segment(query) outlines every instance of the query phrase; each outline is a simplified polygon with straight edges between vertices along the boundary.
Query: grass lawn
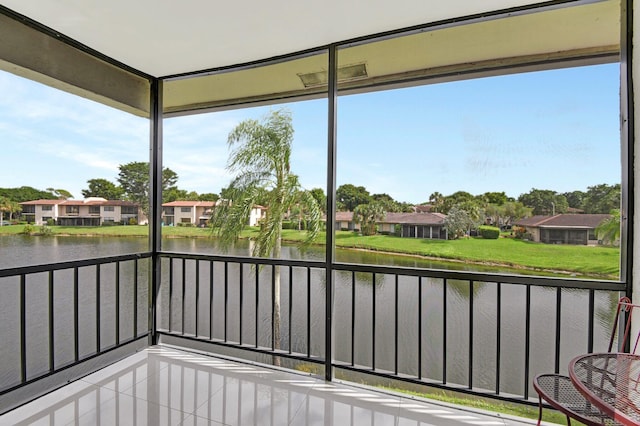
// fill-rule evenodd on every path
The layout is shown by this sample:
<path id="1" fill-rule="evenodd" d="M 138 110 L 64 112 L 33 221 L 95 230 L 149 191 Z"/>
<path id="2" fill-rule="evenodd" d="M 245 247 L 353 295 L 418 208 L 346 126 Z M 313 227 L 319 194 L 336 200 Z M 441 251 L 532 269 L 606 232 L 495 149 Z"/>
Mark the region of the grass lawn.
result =
<path id="1" fill-rule="evenodd" d="M 515 268 L 524 268 L 549 271 L 559 271 L 589 276 L 594 278 L 617 279 L 619 272 L 619 262 L 620 250 L 616 247 L 542 244 L 509 238 L 502 238 L 494 240 L 487 240 L 480 238 L 473 238 L 454 240 L 431 240 L 378 235 L 365 237 L 349 231 L 336 231 L 335 243 L 337 247 L 361 249 L 431 257 L 440 259 L 460 261 L 471 261 L 489 265 L 502 265 Z M 302 240 L 302 234 L 296 231 L 284 230 L 283 239 L 297 241 Z M 326 237 L 322 234 L 318 238 L 321 242 Z"/>
<path id="2" fill-rule="evenodd" d="M 353 247 L 371 250 L 378 250 L 457 260 L 468 260 L 476 262 L 548 270 L 567 271 L 590 275 L 601 275 L 607 279 L 618 278 L 620 248 L 598 246 L 556 245 L 530 242 L 509 238 L 503 238 L 492 240 L 473 238 L 447 241 L 441 240 L 411 239 L 380 235 L 365 237 L 346 232 L 336 234 L 336 247 Z"/>
<path id="3" fill-rule="evenodd" d="M 436 240 L 403 238 L 381 235 L 364 237 L 350 231 L 336 231 L 335 242 L 337 247 L 369 250 L 421 256 L 454 261 L 470 261 L 488 265 L 500 265 L 515 268 L 524 268 L 545 271 L 561 271 L 595 278 L 618 279 L 620 248 L 597 246 L 555 245 L 529 242 L 510 238 L 502 238 L 494 240 L 486 240 L 479 238 L 472 238 L 456 240 Z M 134 236 L 147 237 L 149 230 L 149 226 L 129 225 L 125 226 L 80 227 L 50 227 L 53 235 L 118 236 Z M 211 231 L 207 228 L 185 227 L 162 227 L 163 237 L 211 237 Z M 293 242 L 301 241 L 305 234 L 295 230 L 283 230 L 283 240 Z M 0 234 L 18 234 L 23 232 L 24 225 L 0 226 Z M 242 233 L 242 238 L 250 238 L 257 235 L 257 228 L 249 228 Z M 325 234 L 321 233 L 316 240 L 318 245 L 325 242 Z M 40 227 L 35 226 L 33 231 L 38 232 Z"/>

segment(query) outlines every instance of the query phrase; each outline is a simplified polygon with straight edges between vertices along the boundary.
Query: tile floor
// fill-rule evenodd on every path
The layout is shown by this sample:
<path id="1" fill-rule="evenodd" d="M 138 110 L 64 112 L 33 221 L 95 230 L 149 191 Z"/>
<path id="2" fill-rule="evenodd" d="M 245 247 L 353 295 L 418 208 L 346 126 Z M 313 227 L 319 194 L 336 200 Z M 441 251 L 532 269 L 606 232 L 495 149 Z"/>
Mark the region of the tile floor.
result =
<path id="1" fill-rule="evenodd" d="M 337 383 L 328 383 L 321 379 L 292 372 L 256 366 L 161 346 L 149 348 L 55 391 L 0 417 L 0 425 L 276 425 L 398 425 L 426 426 L 481 425 L 535 425 L 533 421 L 432 403 L 374 390 Z"/>

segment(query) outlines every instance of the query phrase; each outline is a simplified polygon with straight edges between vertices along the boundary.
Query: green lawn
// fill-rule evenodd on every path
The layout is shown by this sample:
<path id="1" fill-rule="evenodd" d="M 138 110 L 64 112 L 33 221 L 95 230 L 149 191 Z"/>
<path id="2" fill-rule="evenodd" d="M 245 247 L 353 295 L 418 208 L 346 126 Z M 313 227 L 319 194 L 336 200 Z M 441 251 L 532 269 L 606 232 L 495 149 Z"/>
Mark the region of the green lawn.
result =
<path id="1" fill-rule="evenodd" d="M 502 238 L 494 240 L 487 240 L 480 238 L 471 238 L 455 240 L 435 240 L 408 238 L 380 235 L 364 237 L 353 232 L 337 230 L 335 239 L 336 247 L 361 249 L 423 256 L 456 261 L 471 261 L 489 265 L 502 265 L 515 268 L 521 268 L 572 273 L 589 276 L 593 278 L 618 279 L 619 263 L 620 249 L 615 247 L 541 244 L 509 238 Z M 301 234 L 296 231 L 284 230 L 283 239 L 296 241 L 301 239 Z M 323 233 L 318 238 L 321 242 L 325 237 Z"/>
<path id="2" fill-rule="evenodd" d="M 494 240 L 486 240 L 479 238 L 462 239 L 449 241 L 439 240 L 411 239 L 379 235 L 368 237 L 359 236 L 353 233 L 340 233 L 336 234 L 336 246 L 341 247 L 352 247 L 410 254 L 456 260 L 468 260 L 481 263 L 549 270 L 566 271 L 590 275 L 601 275 L 607 279 L 618 278 L 620 248 L 597 246 L 557 245 L 536 243 L 509 238 L 502 238 Z"/>
<path id="3" fill-rule="evenodd" d="M 529 242 L 510 238 L 502 238 L 495 240 L 486 240 L 479 238 L 472 238 L 448 241 L 404 238 L 380 235 L 365 237 L 346 231 L 336 231 L 335 243 L 337 247 L 360 249 L 415 255 L 455 261 L 470 261 L 488 265 L 500 265 L 515 268 L 524 268 L 545 271 L 561 271 L 595 278 L 618 279 L 620 248 L 597 246 L 554 245 Z M 122 236 L 136 236 L 147 237 L 149 230 L 149 226 L 130 225 L 126 226 L 81 227 L 50 227 L 53 235 Z M 210 237 L 212 232 L 208 229 L 189 227 L 162 227 L 163 237 Z M 283 230 L 283 240 L 294 242 L 302 240 L 305 235 L 295 230 Z M 0 234 L 20 234 L 23 230 L 23 225 L 0 226 Z M 250 238 L 257 234 L 257 228 L 248 228 L 241 237 Z M 325 242 L 325 234 L 321 233 L 316 240 L 319 245 Z M 38 231 L 40 227 L 35 226 L 33 230 Z"/>

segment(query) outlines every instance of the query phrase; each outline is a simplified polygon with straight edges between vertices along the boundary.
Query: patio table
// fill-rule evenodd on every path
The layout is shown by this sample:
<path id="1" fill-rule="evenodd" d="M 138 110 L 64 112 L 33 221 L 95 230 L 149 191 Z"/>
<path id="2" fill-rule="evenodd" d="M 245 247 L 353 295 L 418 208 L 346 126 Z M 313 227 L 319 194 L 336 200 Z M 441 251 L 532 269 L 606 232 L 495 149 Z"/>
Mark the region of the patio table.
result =
<path id="1" fill-rule="evenodd" d="M 625 425 L 640 425 L 640 356 L 626 353 L 594 353 L 577 356 L 569 363 L 569 376 L 577 390 L 581 393 L 595 406 L 610 417 L 617 423 Z"/>

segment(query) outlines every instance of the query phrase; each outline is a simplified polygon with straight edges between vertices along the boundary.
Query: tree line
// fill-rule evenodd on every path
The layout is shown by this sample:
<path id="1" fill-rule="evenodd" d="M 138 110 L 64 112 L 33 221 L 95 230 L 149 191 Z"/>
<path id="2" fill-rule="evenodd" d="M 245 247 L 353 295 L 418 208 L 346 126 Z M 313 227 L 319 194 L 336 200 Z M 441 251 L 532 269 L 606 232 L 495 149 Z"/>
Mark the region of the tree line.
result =
<path id="1" fill-rule="evenodd" d="M 507 196 L 505 192 L 486 192 L 477 196 L 462 190 L 445 196 L 439 192 L 434 192 L 422 204 L 430 205 L 430 211 L 455 216 L 466 215 L 472 223 L 474 218 L 489 217 L 495 223 L 508 223 L 516 219 L 536 215 L 548 215 L 571 212 L 580 213 L 609 213 L 620 208 L 621 184 L 600 184 L 588 187 L 586 191 L 577 190 L 561 193 L 551 190 L 533 188 L 517 198 Z M 83 198 L 100 197 L 111 200 L 125 200 L 136 202 L 146 210 L 149 198 L 149 165 L 145 162 L 132 162 L 120 165 L 117 183 L 103 178 L 88 179 L 86 189 L 81 190 Z M 336 189 L 336 210 L 356 212 L 365 223 L 377 220 L 387 212 L 413 212 L 417 204 L 397 201 L 387 193 L 371 194 L 365 187 L 351 184 L 343 184 Z M 72 194 L 63 189 L 48 188 L 40 190 L 27 186 L 16 188 L 0 188 L 0 211 L 11 216 L 21 211 L 19 203 L 39 199 L 64 199 L 73 198 Z M 163 168 L 163 203 L 179 200 L 192 201 L 214 201 L 234 198 L 230 187 L 223 188 L 219 193 L 199 193 L 182 189 L 177 186 L 178 176 L 172 169 Z M 322 188 L 314 188 L 309 191 L 324 212 L 326 205 L 326 194 Z M 264 188 L 255 195 L 254 202 L 268 206 L 269 192 Z"/>
<path id="2" fill-rule="evenodd" d="M 533 188 L 528 192 L 520 195 L 517 199 L 509 196 L 504 192 L 487 192 L 477 195 L 464 191 L 458 191 L 446 196 L 439 192 L 433 192 L 425 202 L 419 204 L 428 205 L 428 211 L 447 215 L 445 225 L 452 238 L 463 235 L 489 221 L 496 226 L 511 224 L 515 220 L 536 215 L 549 215 L 565 213 L 619 214 L 621 195 L 621 184 L 600 184 L 588 187 L 586 191 L 577 190 L 563 193 L 551 190 Z M 354 220 L 361 224 L 362 234 L 369 235 L 375 233 L 375 223 L 383 218 L 386 212 L 408 212 L 415 211 L 415 204 L 397 201 L 387 194 L 370 194 L 365 187 L 346 184 L 339 187 L 336 192 L 337 209 L 354 212 Z"/>

